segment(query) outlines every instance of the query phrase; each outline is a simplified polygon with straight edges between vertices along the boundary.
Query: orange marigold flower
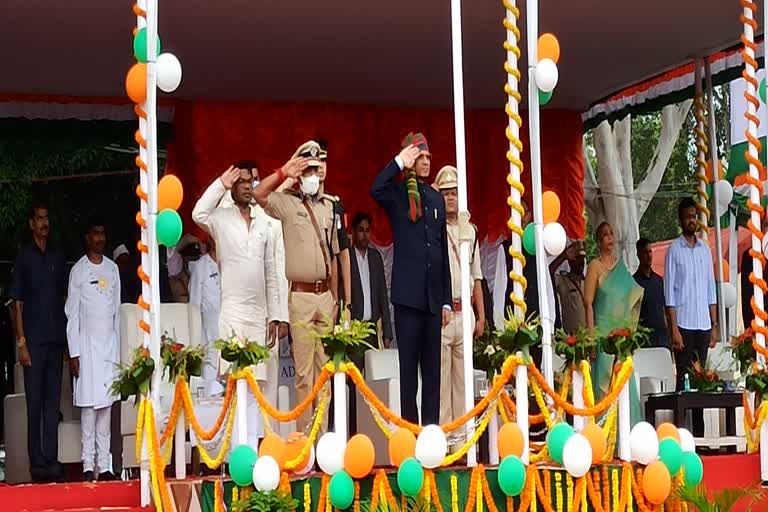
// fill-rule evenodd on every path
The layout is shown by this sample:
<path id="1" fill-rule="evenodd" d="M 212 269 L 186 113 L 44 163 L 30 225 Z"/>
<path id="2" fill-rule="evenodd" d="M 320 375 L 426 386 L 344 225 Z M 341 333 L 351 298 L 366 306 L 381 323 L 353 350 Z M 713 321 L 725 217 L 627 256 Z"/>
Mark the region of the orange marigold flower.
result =
<path id="1" fill-rule="evenodd" d="M 569 346 L 573 346 L 576 345 L 577 341 L 578 341 L 576 337 L 576 336 L 571 335 L 573 336 L 569 336 L 566 340 L 566 342 Z"/>

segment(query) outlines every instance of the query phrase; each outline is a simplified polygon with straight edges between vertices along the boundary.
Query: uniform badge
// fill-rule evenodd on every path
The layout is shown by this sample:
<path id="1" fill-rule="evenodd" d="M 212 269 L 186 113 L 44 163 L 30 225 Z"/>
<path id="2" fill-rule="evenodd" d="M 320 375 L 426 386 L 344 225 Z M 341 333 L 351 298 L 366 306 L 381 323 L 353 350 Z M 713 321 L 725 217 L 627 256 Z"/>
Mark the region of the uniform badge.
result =
<path id="1" fill-rule="evenodd" d="M 98 284 L 98 288 L 101 290 L 106 290 L 108 286 L 108 280 L 105 278 L 103 277 L 99 279 Z"/>
<path id="2" fill-rule="evenodd" d="M 310 156 L 313 157 L 313 158 L 318 156 L 319 152 L 318 148 L 316 146 L 312 146 L 310 149 Z"/>

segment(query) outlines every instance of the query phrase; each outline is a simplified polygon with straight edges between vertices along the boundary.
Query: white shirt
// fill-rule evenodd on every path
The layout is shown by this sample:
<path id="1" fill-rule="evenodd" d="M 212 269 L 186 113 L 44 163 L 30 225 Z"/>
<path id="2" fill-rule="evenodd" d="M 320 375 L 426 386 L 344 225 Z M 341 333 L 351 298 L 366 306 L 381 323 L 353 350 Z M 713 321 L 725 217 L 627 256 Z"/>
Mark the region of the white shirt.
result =
<path id="1" fill-rule="evenodd" d="M 227 190 L 218 178 L 205 192 L 196 204 L 192 214 L 193 220 L 213 237 L 216 243 L 220 269 L 221 285 L 221 307 L 222 315 L 238 319 L 245 323 L 260 323 L 254 316 L 254 310 L 264 314 L 269 321 L 278 320 L 287 321 L 287 318 L 280 318 L 281 310 L 279 303 L 275 249 L 274 222 L 265 216 L 260 215 L 252 209 L 250 227 L 246 223 L 237 206 L 216 208 Z"/>
<path id="2" fill-rule="evenodd" d="M 79 357 L 80 375 L 75 381 L 74 390 L 74 405 L 78 407 L 93 407 L 98 409 L 110 406 L 117 399 L 110 393 L 110 387 L 115 378 L 116 366 L 119 361 L 120 291 L 119 271 L 117 265 L 105 256 L 98 265 L 92 262 L 84 255 L 73 267 L 70 273 L 65 311 L 67 318 L 67 338 L 70 357 Z"/>
<path id="3" fill-rule="evenodd" d="M 221 306 L 221 293 L 219 269 L 217 263 L 211 258 L 209 254 L 203 254 L 199 260 L 190 262 L 189 267 L 190 276 L 189 287 L 190 304 L 196 305 L 203 315 L 210 314 L 215 314 L 217 317 Z"/>
<path id="4" fill-rule="evenodd" d="M 694 330 L 711 330 L 712 322 L 708 306 L 716 304 L 716 292 L 711 252 L 709 246 L 702 240 L 698 239 L 692 248 L 682 235 L 670 244 L 665 259 L 664 292 L 667 307 L 675 308 L 677 323 L 679 328 Z"/>
<path id="5" fill-rule="evenodd" d="M 372 316 L 370 277 L 370 270 L 368 260 L 368 249 L 362 254 L 355 246 L 354 253 L 356 258 L 360 279 L 363 296 L 363 320 L 370 320 Z"/>

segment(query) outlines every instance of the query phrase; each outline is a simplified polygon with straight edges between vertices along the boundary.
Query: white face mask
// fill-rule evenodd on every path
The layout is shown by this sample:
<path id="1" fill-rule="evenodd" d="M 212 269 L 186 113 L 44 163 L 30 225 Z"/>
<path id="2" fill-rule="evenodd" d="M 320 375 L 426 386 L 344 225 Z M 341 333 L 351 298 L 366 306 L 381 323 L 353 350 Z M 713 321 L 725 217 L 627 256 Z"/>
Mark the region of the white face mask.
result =
<path id="1" fill-rule="evenodd" d="M 308 177 L 301 176 L 300 187 L 302 192 L 307 195 L 314 195 L 318 192 L 320 183 L 320 178 L 316 175 L 312 175 Z"/>

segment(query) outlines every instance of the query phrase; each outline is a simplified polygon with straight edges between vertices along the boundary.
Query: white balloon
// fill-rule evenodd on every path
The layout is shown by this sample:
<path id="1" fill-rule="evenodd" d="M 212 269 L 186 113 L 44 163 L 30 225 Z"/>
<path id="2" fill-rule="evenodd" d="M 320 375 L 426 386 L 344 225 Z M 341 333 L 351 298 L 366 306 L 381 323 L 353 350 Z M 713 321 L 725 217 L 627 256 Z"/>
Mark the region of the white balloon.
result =
<path id="1" fill-rule="evenodd" d="M 537 63 L 535 70 L 535 81 L 538 88 L 539 89 L 544 92 L 550 92 L 554 90 L 558 82 L 559 75 L 557 66 L 553 60 L 549 59 L 542 59 Z"/>
<path id="2" fill-rule="evenodd" d="M 174 54 L 170 53 L 163 53 L 157 57 L 157 87 L 168 94 L 176 90 L 180 83 L 182 78 L 182 70 L 180 62 Z"/>
<path id="3" fill-rule="evenodd" d="M 720 213 L 724 213 L 731 202 L 733 197 L 733 188 L 731 184 L 726 180 L 720 180 L 715 183 Z"/>
<path id="4" fill-rule="evenodd" d="M 447 453 L 447 440 L 445 434 L 439 425 L 428 425 L 423 428 L 416 441 L 415 453 L 415 457 L 426 469 L 432 469 L 440 466 Z"/>
<path id="5" fill-rule="evenodd" d="M 568 473 L 575 478 L 583 477 L 590 469 L 592 462 L 592 450 L 589 441 L 582 434 L 573 434 L 566 442 L 563 449 L 563 465 Z"/>
<path id="6" fill-rule="evenodd" d="M 292 472 L 297 475 L 302 475 L 306 474 L 310 472 L 314 466 L 315 460 L 315 451 L 314 446 L 310 446 L 310 451 L 307 464 L 304 468 L 297 468 Z"/>
<path id="7" fill-rule="evenodd" d="M 691 432 L 685 428 L 678 428 L 678 432 L 680 439 L 680 445 L 683 452 L 696 452 L 696 447 L 694 438 Z"/>
<path id="8" fill-rule="evenodd" d="M 277 489 L 280 481 L 280 469 L 278 464 L 273 457 L 265 455 L 257 459 L 253 469 L 253 484 L 257 491 L 271 491 Z"/>
<path id="9" fill-rule="evenodd" d="M 340 435 L 334 432 L 328 432 L 321 437 L 317 444 L 316 454 L 318 463 L 322 471 L 328 475 L 332 475 L 342 469 L 344 464 L 344 456 L 346 445 L 345 439 Z"/>
<path id="10" fill-rule="evenodd" d="M 558 256 L 565 250 L 567 242 L 567 236 L 563 227 L 557 222 L 551 222 L 546 225 L 543 230 L 543 241 L 544 247 L 547 253 L 553 256 Z"/>
<path id="11" fill-rule="evenodd" d="M 658 437 L 655 429 L 650 423 L 644 422 L 640 422 L 633 427 L 630 434 L 631 455 L 633 460 L 643 465 L 647 465 L 654 461 L 658 457 L 659 445 Z"/>
<path id="12" fill-rule="evenodd" d="M 735 306 L 737 301 L 737 292 L 736 288 L 732 283 L 728 282 L 722 282 L 721 285 L 721 291 L 722 295 L 721 298 L 726 308 L 729 308 Z"/>

